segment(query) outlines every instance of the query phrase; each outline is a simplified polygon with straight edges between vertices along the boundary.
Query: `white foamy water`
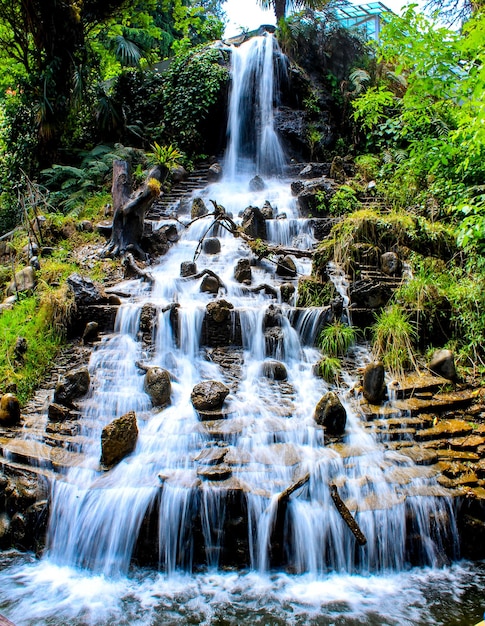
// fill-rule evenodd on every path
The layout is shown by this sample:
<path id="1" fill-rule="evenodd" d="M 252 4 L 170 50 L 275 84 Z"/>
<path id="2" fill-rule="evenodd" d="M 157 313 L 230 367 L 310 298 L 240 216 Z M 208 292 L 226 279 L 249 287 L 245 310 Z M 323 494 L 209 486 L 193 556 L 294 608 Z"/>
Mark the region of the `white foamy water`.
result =
<path id="1" fill-rule="evenodd" d="M 323 430 L 313 419 L 315 405 L 331 387 L 312 373 L 320 354 L 314 344 L 325 310 L 296 311 L 278 295 L 282 279 L 275 274 L 275 262 L 254 260 L 248 247 L 207 216 L 185 227 L 179 224 L 180 241 L 150 270 L 156 281 L 151 290 L 139 281 L 125 281 L 122 290 L 130 295 L 119 310 L 114 333 L 94 351 L 89 365 L 92 378 L 91 390 L 82 403 L 81 431 L 85 460 L 53 484 L 46 556 L 36 564 L 19 557 L 1 571 L 0 603 L 17 626 L 39 624 L 105 625 L 118 624 L 438 624 L 443 617 L 429 618 L 438 594 L 446 598 L 459 616 L 461 599 L 474 589 L 471 565 L 458 565 L 440 570 L 445 552 L 453 558 L 456 530 L 451 501 L 437 485 L 432 471 L 416 467 L 408 457 L 386 449 L 364 428 L 353 377 L 347 372 L 336 391 L 347 411 L 347 427 L 339 446 L 327 446 Z M 213 198 L 240 222 L 240 214 L 249 204 L 260 207 L 269 200 L 275 217 L 268 221 L 268 241 L 308 249 L 314 244 L 308 223 L 301 220 L 287 180 L 267 178 L 264 191 L 249 192 L 249 178 L 255 173 L 278 168 L 279 159 L 258 148 L 247 171 L 242 160 L 244 123 L 230 122 L 229 176 L 200 193 L 208 205 Z M 239 359 L 236 380 L 200 345 L 207 305 L 220 297 L 231 303 L 230 332 L 240 335 L 242 345 L 227 352 Z M 104 425 L 128 411 L 136 412 L 139 434 L 135 451 L 108 472 L 99 470 L 100 434 Z M 224 404 L 225 417 L 206 429 L 190 401 L 193 386 L 203 380 L 224 380 L 232 386 Z M 275 42 L 269 35 L 238 51 L 232 97 L 240 100 L 247 76 L 265 77 Z M 172 377 L 171 405 L 162 410 L 152 409 L 137 361 L 166 368 Z M 229 482 L 201 478 L 199 454 L 223 448 L 230 475 Z M 196 259 L 198 271 L 206 269 L 218 275 L 222 283 L 217 296 L 200 291 L 203 278 L 180 278 L 180 263 Z M 330 488 L 334 484 L 367 538 L 367 544 L 360 548 L 333 503 Z M 252 286 L 271 285 L 278 296 L 252 290 L 234 280 L 234 266 L 241 257 L 252 259 Z M 142 309 L 147 304 L 157 309 L 151 352 L 146 350 L 138 333 Z M 133 561 L 140 535 L 150 545 L 152 565 L 162 573 L 137 569 Z M 238 573 L 225 571 L 224 555 L 239 541 L 248 545 Z M 240 516 L 247 519 L 246 537 L 233 537 L 231 493 L 242 499 Z M 214 256 L 201 251 L 200 238 L 218 236 L 222 251 Z M 280 494 L 307 474 L 309 478 L 281 504 Z M 310 260 L 296 259 L 298 275 L 310 274 Z M 344 276 L 334 274 L 344 303 L 348 303 Z M 260 90 L 262 111 L 275 98 L 266 88 Z M 286 371 L 283 380 L 267 374 L 276 362 Z M 370 357 L 363 346 L 356 350 L 354 359 L 363 365 Z M 248 115 L 245 105 L 232 103 L 231 116 L 241 109 Z M 483 579 L 483 571 L 476 565 L 476 579 Z M 423 568 L 410 569 L 412 560 Z"/>

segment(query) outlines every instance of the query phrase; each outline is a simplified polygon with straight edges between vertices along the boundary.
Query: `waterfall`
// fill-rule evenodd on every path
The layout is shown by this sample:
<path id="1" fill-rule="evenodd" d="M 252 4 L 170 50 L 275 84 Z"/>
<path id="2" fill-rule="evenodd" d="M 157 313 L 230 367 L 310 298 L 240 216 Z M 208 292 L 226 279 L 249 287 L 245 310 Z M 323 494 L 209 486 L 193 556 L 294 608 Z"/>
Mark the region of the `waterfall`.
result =
<path id="1" fill-rule="evenodd" d="M 232 49 L 232 86 L 229 105 L 228 138 L 228 146 L 225 161 L 225 176 L 232 181 L 241 173 L 269 175 L 277 175 L 282 173 L 285 163 L 284 151 L 274 126 L 274 104 L 277 99 L 279 91 L 278 77 L 280 73 L 286 72 L 286 60 L 272 34 L 267 33 L 263 36 L 252 38 L 240 46 Z"/>
<path id="2" fill-rule="evenodd" d="M 50 614 L 26 593 L 17 605 L 37 623 L 107 624 L 164 623 L 220 623 L 220 606 L 228 610 L 228 624 L 256 623 L 247 616 L 268 601 L 279 623 L 313 623 L 313 617 L 298 622 L 307 605 L 319 615 L 325 597 L 325 623 L 417 623 L 406 599 L 399 603 L 399 620 L 393 619 L 394 598 L 383 609 L 378 580 L 398 598 L 401 588 L 421 589 L 420 575 L 414 583 L 397 578 L 413 564 L 435 567 L 456 536 L 452 504 L 433 476 L 398 451 L 386 450 L 365 427 L 354 377 L 345 371 L 337 388 L 314 376 L 314 365 L 322 357 L 314 342 L 325 320 L 326 309 L 296 309 L 262 290 L 253 292 L 235 281 L 233 269 L 238 258 L 251 256 L 240 240 L 220 232 L 222 251 L 216 255 L 200 252 L 199 240 L 210 228 L 212 217 L 204 217 L 180 232 L 180 240 L 150 269 L 155 281 L 150 293 L 135 280 L 124 283 L 123 292 L 130 295 L 119 309 L 114 334 L 103 340 L 90 357 L 91 391 L 81 405 L 82 463 L 54 481 L 51 492 L 51 511 L 45 560 L 59 570 L 15 575 L 16 585 L 36 584 L 34 592 L 60 602 Z M 302 233 L 301 245 L 311 245 L 309 231 L 304 230 L 287 181 L 270 179 L 265 190 L 251 196 L 230 181 L 240 173 L 281 173 L 285 157 L 273 125 L 278 73 L 286 66 L 273 35 L 265 34 L 235 49 L 225 180 L 207 191 L 236 216 L 246 200 L 260 206 L 270 199 L 276 216 L 268 230 L 269 240 L 287 244 Z M 139 435 L 135 451 L 107 472 L 99 468 L 101 428 L 128 411 L 136 411 Z M 105 593 L 108 579 L 121 586 L 119 607 L 96 622 L 84 604 L 73 617 L 67 607 L 79 606 L 77 580 L 89 571 Z M 206 349 L 201 338 L 209 304 L 222 297 L 232 304 L 229 332 L 240 335 L 240 344 L 222 347 L 223 357 L 217 361 L 217 348 Z M 347 428 L 340 442 L 333 444 L 313 418 L 316 404 L 331 389 L 338 394 L 347 412 Z M 231 389 L 220 414 L 201 419 L 190 400 L 194 385 L 204 380 L 223 380 Z M 143 386 L 143 373 L 135 364 L 139 361 L 168 369 L 172 380 L 171 405 L 162 409 L 153 408 Z M 224 285 L 217 296 L 201 291 L 202 279 L 180 279 L 180 265 L 198 253 L 197 266 L 218 274 Z M 168 579 L 150 574 L 136 590 L 127 573 L 142 548 Z M 360 548 L 332 501 L 330 486 L 334 485 L 368 540 Z M 296 279 L 280 279 L 271 263 L 264 261 L 252 266 L 253 285 L 272 284 L 277 294 L 281 283 Z M 155 310 L 151 350 L 144 346 L 139 331 L 142 308 L 148 304 Z M 335 270 L 331 276 L 348 307 L 345 277 Z M 357 347 L 353 356 L 361 365 L 371 359 L 364 345 Z M 71 592 L 43 581 L 59 575 Z M 297 259 L 298 273 L 309 274 L 310 262 Z M 124 612 L 136 596 L 140 615 Z M 224 566 L 246 568 L 246 574 L 224 573 Z M 353 608 L 351 598 L 360 598 L 363 609 Z M 284 492 L 301 481 L 301 485 L 285 498 Z M 82 569 L 66 576 L 66 567 Z M 291 571 L 307 578 L 288 578 Z M 372 588 L 364 581 L 373 573 Z"/>

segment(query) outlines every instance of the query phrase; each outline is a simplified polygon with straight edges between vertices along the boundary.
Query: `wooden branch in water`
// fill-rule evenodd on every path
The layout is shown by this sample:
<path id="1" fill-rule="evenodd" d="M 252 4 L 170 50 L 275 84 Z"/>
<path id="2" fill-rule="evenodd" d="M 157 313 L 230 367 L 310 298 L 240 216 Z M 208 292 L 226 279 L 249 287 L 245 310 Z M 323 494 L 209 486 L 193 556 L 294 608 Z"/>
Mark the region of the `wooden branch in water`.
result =
<path id="1" fill-rule="evenodd" d="M 147 271 L 140 268 L 136 263 L 132 254 L 128 252 L 125 256 L 123 260 L 123 264 L 131 270 L 138 276 L 144 280 L 148 280 L 150 282 L 154 284 L 155 280 L 151 273 Z"/>
<path id="2" fill-rule="evenodd" d="M 366 544 L 367 540 L 360 528 L 357 522 L 343 501 L 338 493 L 337 486 L 334 484 L 330 484 L 330 491 L 332 499 L 340 515 L 354 535 L 358 543 L 362 546 Z"/>
<path id="3" fill-rule="evenodd" d="M 306 473 L 303 477 L 293 483 L 278 495 L 278 503 L 286 502 L 292 494 L 300 488 L 304 486 L 309 481 L 310 477 L 310 473 Z"/>
<path id="4" fill-rule="evenodd" d="M 216 279 L 218 282 L 221 289 L 226 289 L 225 285 L 218 275 L 216 273 L 209 269 L 206 268 L 202 270 L 202 271 L 192 275 L 184 277 L 184 280 L 190 280 L 188 279 L 197 280 L 201 278 L 206 275 L 210 276 Z"/>
<path id="5" fill-rule="evenodd" d="M 263 291 L 268 295 L 270 295 L 276 298 L 277 296 L 277 290 L 273 287 L 265 283 L 263 283 L 255 287 L 249 287 L 248 286 L 247 291 L 251 293 L 258 293 L 262 291 Z"/>

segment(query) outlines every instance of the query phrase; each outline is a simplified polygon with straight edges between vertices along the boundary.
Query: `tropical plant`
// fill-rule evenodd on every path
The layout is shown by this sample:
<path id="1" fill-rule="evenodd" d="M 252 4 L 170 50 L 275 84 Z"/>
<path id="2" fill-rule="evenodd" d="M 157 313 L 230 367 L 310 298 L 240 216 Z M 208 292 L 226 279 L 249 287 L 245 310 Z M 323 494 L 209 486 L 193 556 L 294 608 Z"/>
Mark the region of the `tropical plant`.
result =
<path id="1" fill-rule="evenodd" d="M 340 373 L 342 368 L 342 365 L 340 359 L 327 355 L 323 355 L 323 356 L 316 365 L 316 374 L 324 379 L 327 383 L 335 384 Z"/>
<path id="2" fill-rule="evenodd" d="M 313 9 L 317 9 L 324 8 L 329 2 L 329 0 L 258 0 L 259 4 L 266 9 L 273 8 L 277 22 L 286 17 L 287 11 L 294 9 L 302 9 L 306 8 Z"/>
<path id="3" fill-rule="evenodd" d="M 409 313 L 395 303 L 387 308 L 377 315 L 376 321 L 372 328 L 373 342 L 372 348 L 375 358 L 382 361 L 386 369 L 393 377 L 402 378 L 405 370 L 416 366 L 413 348 L 413 343 L 416 337 L 416 332 L 409 318 Z"/>
<path id="4" fill-rule="evenodd" d="M 159 165 L 170 171 L 179 165 L 181 160 L 184 158 L 184 154 L 173 145 L 165 145 L 161 146 L 155 141 L 152 146 L 152 152 L 148 153 L 148 159 L 155 165 Z"/>
<path id="5" fill-rule="evenodd" d="M 338 321 L 325 327 L 320 334 L 318 343 L 323 353 L 331 357 L 335 357 L 344 356 L 355 342 L 356 340 L 356 332 L 355 328 L 340 321 Z"/>

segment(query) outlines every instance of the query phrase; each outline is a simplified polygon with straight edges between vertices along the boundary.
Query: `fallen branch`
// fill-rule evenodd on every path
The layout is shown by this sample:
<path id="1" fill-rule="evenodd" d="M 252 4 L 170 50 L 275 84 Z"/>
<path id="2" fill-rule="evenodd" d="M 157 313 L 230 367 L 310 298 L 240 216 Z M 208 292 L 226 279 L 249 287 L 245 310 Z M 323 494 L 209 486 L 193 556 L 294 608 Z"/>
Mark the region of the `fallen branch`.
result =
<path id="1" fill-rule="evenodd" d="M 247 291 L 251 293 L 260 293 L 258 292 L 264 291 L 267 295 L 271 295 L 276 299 L 278 294 L 276 289 L 273 287 L 267 284 L 263 283 L 264 284 L 261 284 L 256 287 L 247 288 Z"/>
<path id="2" fill-rule="evenodd" d="M 303 477 L 293 483 L 278 495 L 278 503 L 282 503 L 287 501 L 292 494 L 300 488 L 304 486 L 309 481 L 310 477 L 310 473 L 306 473 Z"/>
<path id="3" fill-rule="evenodd" d="M 136 263 L 132 253 L 127 253 L 123 259 L 123 265 L 133 271 L 135 275 L 139 276 L 142 280 L 146 280 L 154 284 L 155 279 L 151 273 L 146 270 L 141 269 Z"/>
<path id="4" fill-rule="evenodd" d="M 332 499 L 338 511 L 342 518 L 354 535 L 358 543 L 362 546 L 366 544 L 367 540 L 360 528 L 357 522 L 343 501 L 338 493 L 337 486 L 334 484 L 330 484 L 330 491 Z"/>
<path id="5" fill-rule="evenodd" d="M 209 269 L 205 268 L 201 272 L 188 276 L 182 278 L 182 280 L 198 280 L 206 275 L 210 276 L 214 278 L 218 281 L 220 288 L 227 291 L 226 286 L 220 278 L 216 273 Z"/>

